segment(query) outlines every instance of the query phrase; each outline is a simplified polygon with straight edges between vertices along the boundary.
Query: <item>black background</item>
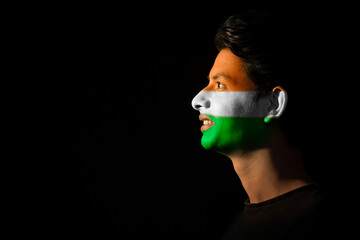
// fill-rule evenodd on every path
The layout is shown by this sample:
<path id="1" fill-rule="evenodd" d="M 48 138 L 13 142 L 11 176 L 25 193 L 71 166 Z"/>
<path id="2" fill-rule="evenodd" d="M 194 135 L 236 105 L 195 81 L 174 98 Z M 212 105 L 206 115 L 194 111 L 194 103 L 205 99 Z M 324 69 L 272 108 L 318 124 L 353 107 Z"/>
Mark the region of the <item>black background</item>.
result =
<path id="1" fill-rule="evenodd" d="M 230 218 L 242 205 L 246 195 L 229 159 L 216 153 L 205 151 L 200 144 L 201 135 L 198 114 L 191 106 L 191 100 L 207 83 L 206 77 L 217 54 L 213 41 L 217 27 L 229 16 L 246 7 L 260 7 L 242 2 L 235 4 L 222 3 L 215 6 L 196 6 L 172 3 L 167 5 L 82 6 L 60 7 L 56 12 L 56 17 L 51 23 L 52 32 L 49 49 L 56 59 L 51 72 L 59 82 L 59 125 L 62 131 L 56 142 L 59 148 L 52 170 L 57 184 L 51 187 L 55 194 L 51 199 L 48 223 L 51 235 L 101 237 L 114 236 L 120 239 L 219 239 Z M 303 129 L 308 132 L 306 156 L 309 156 L 308 167 L 313 177 L 333 191 L 335 199 L 341 196 L 340 185 L 344 185 L 345 167 L 338 163 L 350 157 L 343 154 L 349 146 L 339 147 L 344 138 L 345 120 L 338 115 L 337 109 L 346 109 L 339 100 L 346 95 L 338 88 L 344 72 L 340 61 L 342 54 L 339 44 L 345 42 L 346 35 L 341 26 L 342 20 L 346 14 L 335 6 L 312 6 L 298 3 L 291 6 L 271 6 L 304 27 L 298 45 L 312 54 L 302 67 L 311 80 L 305 79 L 302 87 L 304 106 L 296 113 L 305 118 Z"/>

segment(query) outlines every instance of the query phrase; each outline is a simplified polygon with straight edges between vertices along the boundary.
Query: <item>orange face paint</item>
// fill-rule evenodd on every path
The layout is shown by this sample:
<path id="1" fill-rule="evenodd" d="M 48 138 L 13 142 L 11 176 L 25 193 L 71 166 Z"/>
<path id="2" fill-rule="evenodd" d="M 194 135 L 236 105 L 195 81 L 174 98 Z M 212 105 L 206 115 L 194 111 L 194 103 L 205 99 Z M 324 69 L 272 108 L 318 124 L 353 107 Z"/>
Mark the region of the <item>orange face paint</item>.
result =
<path id="1" fill-rule="evenodd" d="M 230 49 L 222 49 L 219 53 L 215 60 L 213 67 L 210 71 L 209 78 L 209 85 L 202 90 L 209 91 L 256 91 L 257 88 L 247 75 L 244 69 L 245 63 L 237 56 L 232 53 Z M 220 82 L 225 88 L 217 88 Z"/>

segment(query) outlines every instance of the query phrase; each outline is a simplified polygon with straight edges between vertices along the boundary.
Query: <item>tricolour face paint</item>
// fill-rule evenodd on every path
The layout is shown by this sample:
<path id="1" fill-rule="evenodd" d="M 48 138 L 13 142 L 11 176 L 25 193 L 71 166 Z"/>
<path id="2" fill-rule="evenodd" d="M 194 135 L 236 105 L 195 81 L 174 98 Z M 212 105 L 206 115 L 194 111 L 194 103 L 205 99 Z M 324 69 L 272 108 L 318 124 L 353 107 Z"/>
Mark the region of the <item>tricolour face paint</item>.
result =
<path id="1" fill-rule="evenodd" d="M 256 88 L 246 75 L 243 69 L 243 62 L 229 50 L 225 49 L 220 52 L 215 61 L 214 65 L 209 74 L 209 85 L 197 94 L 192 101 L 192 106 L 201 113 L 200 118 L 204 123 L 201 129 L 203 134 L 201 141 L 202 146 L 206 149 L 213 150 L 223 153 L 230 153 L 238 149 L 243 149 L 256 146 L 262 143 L 267 139 L 268 127 L 264 122 L 264 118 L 266 114 L 266 108 L 267 104 L 266 99 L 259 96 L 260 93 L 256 91 Z"/>

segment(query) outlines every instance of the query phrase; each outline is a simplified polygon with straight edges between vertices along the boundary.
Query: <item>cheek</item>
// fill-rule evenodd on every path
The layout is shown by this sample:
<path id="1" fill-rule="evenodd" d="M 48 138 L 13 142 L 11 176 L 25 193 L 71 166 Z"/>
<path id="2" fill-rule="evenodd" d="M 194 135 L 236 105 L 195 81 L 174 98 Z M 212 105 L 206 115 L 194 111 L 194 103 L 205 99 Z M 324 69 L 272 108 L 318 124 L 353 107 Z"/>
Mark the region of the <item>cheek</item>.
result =
<path id="1" fill-rule="evenodd" d="M 212 115 L 216 116 L 231 117 L 253 117 L 258 115 L 256 114 L 257 108 L 257 102 L 253 97 L 253 93 L 243 92 L 210 92 L 212 93 L 209 99 L 209 109 L 207 109 L 206 113 Z"/>
<path id="2" fill-rule="evenodd" d="M 216 101 L 214 108 L 215 107 L 216 107 L 226 114 L 228 116 L 239 116 L 237 117 L 245 116 L 253 108 L 253 104 L 249 101 L 246 101 L 246 99 L 238 98 L 229 98 L 227 99 L 223 99 Z"/>
<path id="3" fill-rule="evenodd" d="M 236 99 L 232 101 L 231 106 L 232 109 L 230 110 L 233 112 L 234 116 L 242 116 L 246 114 L 248 110 L 248 106 L 247 106 L 246 102 L 245 102 L 240 99 Z"/>
<path id="4" fill-rule="evenodd" d="M 224 97 L 220 98 L 216 98 L 211 101 L 211 107 L 214 113 L 217 113 L 214 115 L 221 116 L 233 116 L 238 115 L 239 112 L 241 112 L 241 104 L 235 100 Z"/>
<path id="5" fill-rule="evenodd" d="M 257 101 L 251 96 L 248 96 L 248 97 L 236 99 L 232 104 L 234 109 L 233 108 L 233 112 L 237 114 L 237 116 L 242 117 L 259 117 L 259 105 Z"/>

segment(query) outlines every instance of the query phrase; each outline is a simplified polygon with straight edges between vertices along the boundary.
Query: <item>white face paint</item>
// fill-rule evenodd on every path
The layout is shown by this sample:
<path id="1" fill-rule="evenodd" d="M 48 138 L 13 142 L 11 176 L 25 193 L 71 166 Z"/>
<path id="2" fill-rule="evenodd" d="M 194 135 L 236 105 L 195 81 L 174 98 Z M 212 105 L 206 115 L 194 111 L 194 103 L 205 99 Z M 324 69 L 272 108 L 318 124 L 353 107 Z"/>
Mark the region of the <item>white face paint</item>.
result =
<path id="1" fill-rule="evenodd" d="M 210 91 L 202 90 L 193 98 L 192 105 L 194 109 L 199 111 L 202 114 L 211 115 L 221 117 L 264 117 L 266 113 L 265 110 L 265 106 L 262 105 L 263 101 L 259 101 L 258 92 L 251 91 L 247 92 L 243 91 Z"/>

